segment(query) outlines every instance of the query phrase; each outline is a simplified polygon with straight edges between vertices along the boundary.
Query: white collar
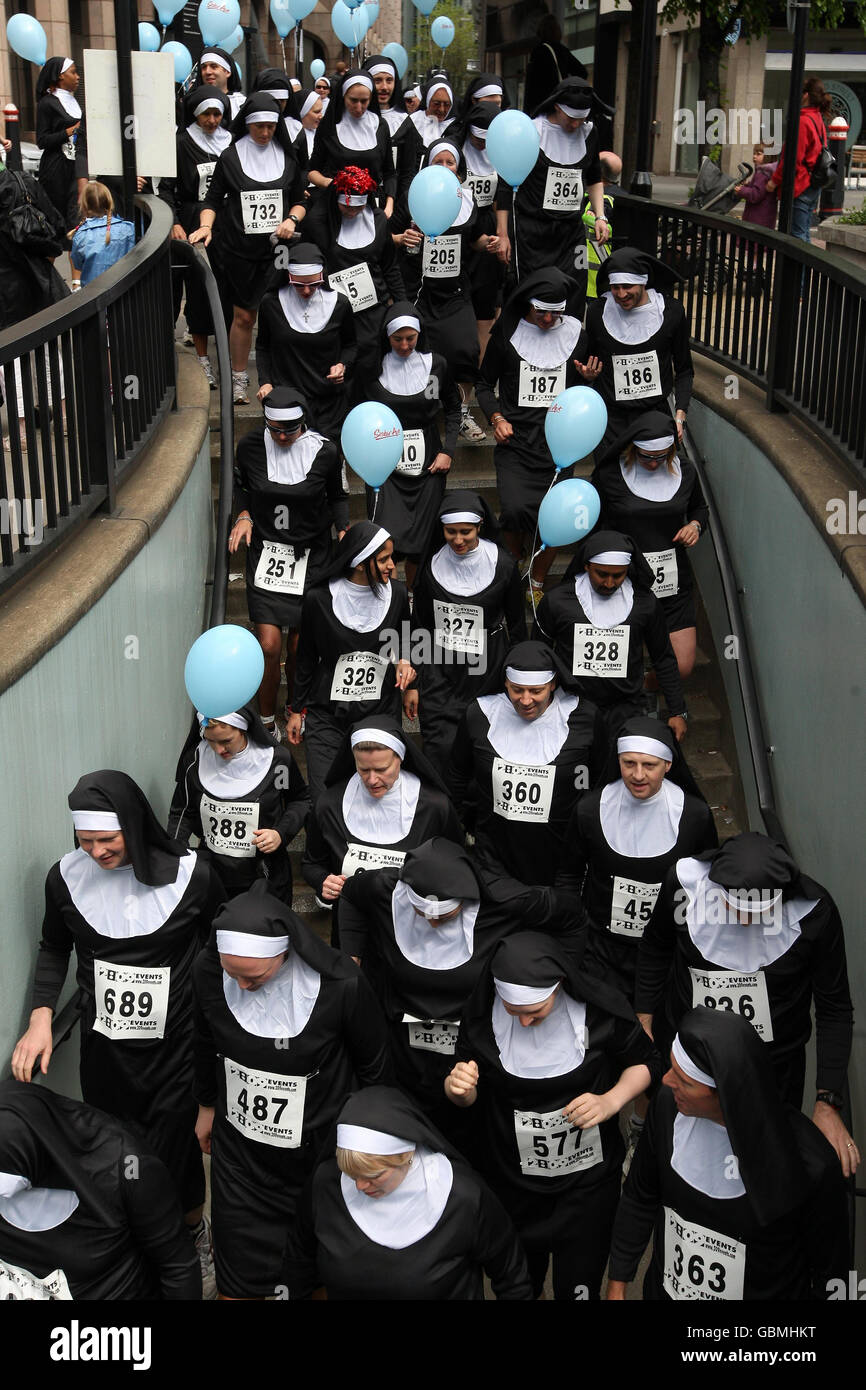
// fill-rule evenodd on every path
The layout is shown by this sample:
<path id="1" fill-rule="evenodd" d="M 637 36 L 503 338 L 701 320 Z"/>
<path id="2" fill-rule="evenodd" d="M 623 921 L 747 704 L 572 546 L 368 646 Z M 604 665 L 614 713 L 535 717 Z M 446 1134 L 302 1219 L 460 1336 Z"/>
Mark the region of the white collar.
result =
<path id="1" fill-rule="evenodd" d="M 338 578 L 328 581 L 334 615 L 343 626 L 360 633 L 367 633 L 378 629 L 388 611 L 392 596 L 390 583 L 380 586 L 383 591 L 379 597 L 366 585 L 359 585 L 346 578 Z"/>
<path id="2" fill-rule="evenodd" d="M 557 326 L 546 331 L 521 317 L 509 341 L 512 347 L 523 360 L 534 367 L 550 369 L 564 366 L 572 356 L 581 332 L 581 322 L 574 317 L 565 315 Z"/>
<path id="3" fill-rule="evenodd" d="M 392 918 L 396 943 L 403 957 L 421 968 L 432 970 L 450 970 L 458 968 L 472 958 L 475 922 L 480 908 L 480 900 L 463 900 L 460 911 L 454 918 L 435 926 L 416 911 L 409 898 L 406 884 L 399 879 L 392 893 Z"/>
<path id="4" fill-rule="evenodd" d="M 248 738 L 246 748 L 228 760 L 223 760 L 207 740 L 201 739 L 198 750 L 198 775 L 204 789 L 220 799 L 228 799 L 248 794 L 261 783 L 272 765 L 275 748 L 256 745 Z"/>
<path id="5" fill-rule="evenodd" d="M 661 502 L 669 500 L 675 495 L 682 483 L 681 465 L 677 456 L 673 461 L 673 472 L 669 472 L 663 463 L 655 470 L 647 470 L 637 461 L 630 467 L 626 467 L 624 458 L 620 457 L 619 463 L 621 474 L 628 489 L 632 494 L 646 500 Z"/>
<path id="6" fill-rule="evenodd" d="M 654 289 L 647 289 L 649 303 L 629 311 L 621 308 L 609 290 L 603 293 L 603 324 L 609 335 L 619 342 L 632 345 L 644 342 L 656 334 L 662 326 L 665 305 L 663 296 Z"/>
<path id="7" fill-rule="evenodd" d="M 549 706 L 539 718 L 527 722 L 514 708 L 506 692 L 478 698 L 478 704 L 488 721 L 488 741 L 500 757 L 531 766 L 551 764 L 554 760 L 568 737 L 568 723 L 570 716 L 580 703 L 577 696 L 557 689 Z"/>
<path id="8" fill-rule="evenodd" d="M 277 484 L 291 486 L 302 482 L 306 479 L 313 464 L 325 441 L 316 431 L 307 430 L 291 445 L 282 447 L 266 427 L 264 433 L 267 470 L 268 479 Z"/>
<path id="9" fill-rule="evenodd" d="M 59 87 L 57 87 L 53 94 L 57 99 L 69 115 L 76 121 L 81 119 L 82 115 L 82 111 L 81 107 L 73 93 Z"/>
<path id="10" fill-rule="evenodd" d="M 683 789 L 665 779 L 655 795 L 645 800 L 634 797 L 621 779 L 604 787 L 601 795 L 599 811 L 602 834 L 614 853 L 633 859 L 651 859 L 668 852 L 676 845 L 685 796 Z"/>
<path id="11" fill-rule="evenodd" d="M 673 1149 L 670 1166 L 691 1187 L 714 1199 L 731 1199 L 744 1195 L 746 1190 L 740 1177 L 738 1163 L 726 1128 L 707 1118 L 677 1114 L 673 1128 Z"/>
<path id="12" fill-rule="evenodd" d="M 478 149 L 472 143 L 468 135 L 463 146 L 463 152 L 468 174 L 493 178 L 498 184 L 498 174 L 488 158 L 486 148 Z"/>
<path id="13" fill-rule="evenodd" d="M 432 353 L 419 353 L 416 349 L 406 358 L 402 358 L 391 349 L 383 358 L 379 381 L 391 394 L 403 396 L 410 396 L 419 394 L 425 390 L 429 381 L 432 362 Z"/>
<path id="14" fill-rule="evenodd" d="M 380 115 L 385 121 L 388 126 L 391 136 L 395 136 L 409 118 L 408 113 L 391 109 L 387 109 L 383 111 L 380 111 Z"/>
<path id="15" fill-rule="evenodd" d="M 79 1205 L 79 1197 L 73 1190 L 40 1187 L 35 1189 L 24 1176 L 0 1172 L 0 1216 L 17 1229 L 28 1232 L 38 1232 L 53 1229 L 66 1221 Z"/>
<path id="16" fill-rule="evenodd" d="M 452 115 L 447 116 L 444 120 L 440 121 L 436 118 L 427 115 L 426 111 L 421 109 L 411 114 L 410 119 L 416 127 L 422 139 L 425 149 L 442 136 L 455 119 Z"/>
<path id="17" fill-rule="evenodd" d="M 256 144 L 248 134 L 236 142 L 235 148 L 242 171 L 249 179 L 262 184 L 281 179 L 285 170 L 285 153 L 281 146 L 273 139 L 264 147 Z"/>
<path id="18" fill-rule="evenodd" d="M 431 562 L 431 571 L 436 582 L 450 594 L 465 596 L 478 594 L 488 588 L 493 581 L 498 561 L 498 548 L 493 542 L 480 538 L 477 547 L 458 557 L 447 543 L 433 555 Z"/>
<path id="19" fill-rule="evenodd" d="M 336 237 L 337 244 L 346 249 L 360 249 L 370 247 L 375 237 L 375 224 L 373 210 L 368 204 L 355 218 L 341 218 L 341 223 Z"/>
<path id="20" fill-rule="evenodd" d="M 634 591 L 631 579 L 627 576 L 619 589 L 608 597 L 596 593 L 591 583 L 588 573 L 584 570 L 575 579 L 575 594 L 591 625 L 601 628 L 608 628 L 620 625 L 627 619 L 632 610 L 634 599 Z"/>
<path id="21" fill-rule="evenodd" d="M 593 128 L 592 122 L 586 121 L 573 132 L 569 132 L 549 120 L 546 112 L 533 120 L 539 135 L 541 151 L 552 161 L 556 161 L 567 167 L 574 167 L 580 163 L 586 152 L 586 137 Z"/>
<path id="22" fill-rule="evenodd" d="M 59 868 L 75 908 L 98 935 L 116 939 L 128 939 L 151 934 L 159 929 L 176 909 L 185 893 L 197 861 L 192 850 L 178 860 L 178 870 L 175 882 L 161 887 L 142 884 L 135 877 L 132 865 L 112 870 L 102 869 L 82 849 L 75 849 L 60 860 Z"/>
<path id="23" fill-rule="evenodd" d="M 285 285 L 279 291 L 279 299 L 286 320 L 296 332 L 313 334 L 322 330 L 328 322 L 333 312 L 339 292 L 317 288 L 309 299 L 302 299 L 290 285 Z"/>
<path id="24" fill-rule="evenodd" d="M 359 119 L 346 112 L 336 126 L 337 138 L 344 148 L 360 151 L 365 151 L 377 147 L 380 117 L 367 109 Z"/>
<path id="25" fill-rule="evenodd" d="M 360 837 L 365 843 L 380 844 L 391 844 L 407 838 L 411 830 L 421 789 L 420 779 L 413 773 L 403 769 L 392 787 L 380 798 L 371 797 L 357 772 L 350 778 L 343 794 L 341 810 L 344 822 L 350 834 Z"/>
<path id="26" fill-rule="evenodd" d="M 223 991 L 227 1006 L 238 1023 L 248 1034 L 265 1038 L 294 1038 L 303 1031 L 315 1006 L 321 986 L 321 975 L 290 948 L 287 958 L 273 977 L 256 990 L 242 990 L 238 982 L 223 971 Z"/>
<path id="27" fill-rule="evenodd" d="M 431 1232 L 441 1219 L 453 1185 L 453 1168 L 447 1157 L 419 1145 L 415 1149 L 407 1175 L 395 1190 L 381 1197 L 372 1198 L 358 1191 L 354 1181 L 345 1174 L 340 1175 L 340 1186 L 347 1212 L 357 1227 L 373 1242 L 390 1249 L 404 1249 L 416 1243 Z"/>
<path id="28" fill-rule="evenodd" d="M 500 995 L 495 996 L 492 1013 L 492 1026 L 501 1064 L 509 1074 L 527 1078 L 544 1078 L 562 1075 L 577 1069 L 582 1063 L 586 1049 L 585 1002 L 573 1000 L 560 985 L 553 1008 L 547 1017 L 529 1027 L 524 1027 L 518 1018 L 507 1013 Z"/>
<path id="29" fill-rule="evenodd" d="M 462 226 L 469 220 L 475 207 L 474 198 L 471 188 L 461 184 L 460 190 L 461 204 L 460 209 L 449 230 Z"/>
<path id="30" fill-rule="evenodd" d="M 218 126 L 214 132 L 206 132 L 194 121 L 186 127 L 187 133 L 193 142 L 205 153 L 217 157 L 225 150 L 232 140 L 231 132 L 223 126 Z"/>
<path id="31" fill-rule="evenodd" d="M 743 973 L 752 973 L 771 964 L 785 954 L 801 935 L 800 921 L 814 909 L 816 902 L 803 899 L 782 900 L 748 925 L 739 924 L 736 911 L 725 902 L 722 888 L 709 879 L 711 864 L 692 857 L 677 861 L 676 874 L 686 894 L 686 925 L 690 939 L 703 958 L 712 964 Z"/>

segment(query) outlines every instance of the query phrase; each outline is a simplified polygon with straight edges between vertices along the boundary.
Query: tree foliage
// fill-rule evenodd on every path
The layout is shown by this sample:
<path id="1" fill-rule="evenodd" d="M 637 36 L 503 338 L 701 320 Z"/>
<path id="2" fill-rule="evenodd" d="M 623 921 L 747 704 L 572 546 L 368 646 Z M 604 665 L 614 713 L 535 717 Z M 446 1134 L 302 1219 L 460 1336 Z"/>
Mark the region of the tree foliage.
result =
<path id="1" fill-rule="evenodd" d="M 416 80 L 423 83 L 431 69 L 446 69 L 452 78 L 455 99 L 462 94 L 470 77 L 466 67 L 469 61 L 477 61 L 479 56 L 478 33 L 475 19 L 458 0 L 439 0 L 432 14 L 426 17 L 416 11 L 414 15 L 414 40 L 409 48 L 410 70 Z M 443 51 L 430 38 L 430 28 L 433 20 L 441 16 L 450 18 L 455 25 L 455 35 L 451 44 Z"/>

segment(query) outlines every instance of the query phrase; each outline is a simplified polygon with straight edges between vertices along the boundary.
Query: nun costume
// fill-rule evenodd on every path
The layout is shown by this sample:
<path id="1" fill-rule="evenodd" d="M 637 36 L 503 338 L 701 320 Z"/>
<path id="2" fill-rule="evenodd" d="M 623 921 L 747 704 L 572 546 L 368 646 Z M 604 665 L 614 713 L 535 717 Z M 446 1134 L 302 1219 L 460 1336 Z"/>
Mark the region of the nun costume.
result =
<path id="1" fill-rule="evenodd" d="M 47 1030 L 64 982 L 73 946 L 77 957 L 76 981 L 80 992 L 80 1082 L 84 1101 L 140 1128 L 174 1180 L 185 1214 L 194 1211 L 204 1201 L 204 1174 L 193 1131 L 191 967 L 224 893 L 211 865 L 163 832 L 141 788 L 122 772 L 105 770 L 84 775 L 68 797 L 76 835 L 92 849 L 75 848 L 50 869 L 46 883 L 46 907 L 31 1004 L 33 1011 L 49 1010 Z M 13 1074 L 28 1081 L 36 1054 L 28 1043 L 35 1024 L 31 1014 L 31 1029 L 14 1049 Z M 104 836 L 119 833 L 123 835 L 125 854 Z"/>
<path id="2" fill-rule="evenodd" d="M 184 1226 L 174 1187 L 164 1166 L 134 1132 L 103 1112 L 39 1086 L 27 1086 L 12 1080 L 0 1082 L 0 1301 L 63 1301 L 202 1300 L 202 1283 L 197 1254 Z"/>
<path id="3" fill-rule="evenodd" d="M 86 147 L 83 109 L 74 90 L 67 90 L 59 84 L 62 76 L 75 66 L 71 57 L 51 57 L 40 69 L 36 84 L 36 142 L 42 151 L 38 174 L 40 184 L 63 219 L 66 229 L 74 230 L 80 221 L 77 186 L 79 177 L 87 178 Z"/>
<path id="4" fill-rule="evenodd" d="M 622 1195 L 614 1229 L 609 1270 L 609 1298 L 623 1298 L 652 1233 L 653 1250 L 643 1289 L 644 1300 L 765 1302 L 825 1301 L 837 1278 L 844 1287 L 849 1263 L 845 1188 L 832 1149 L 805 1116 L 780 1098 L 768 1053 L 744 1018 L 700 1006 L 685 1013 L 673 1044 L 670 1069 L 652 1105 Z"/>
<path id="5" fill-rule="evenodd" d="M 391 149 L 396 179 L 395 207 L 406 199 L 409 186 L 420 165 L 423 153 L 422 141 L 414 124 L 405 109 L 401 82 L 394 60 L 382 53 L 367 57 L 362 70 L 372 78 L 380 117 L 386 122 L 390 135 Z M 375 107 L 375 102 L 371 99 L 371 106 Z M 391 83 L 386 82 L 390 75 Z"/>
<path id="6" fill-rule="evenodd" d="M 379 112 L 372 79 L 367 71 L 353 70 L 344 77 L 329 102 L 316 133 L 310 163 L 311 178 L 316 182 L 331 181 L 339 171 L 351 166 L 366 170 L 387 201 L 396 196 L 397 182 L 393 159 L 389 124 Z M 369 104 L 358 116 L 346 105 L 346 95 L 352 87 L 365 87 L 370 94 Z"/>
<path id="7" fill-rule="evenodd" d="M 210 941 L 196 962 L 194 973 L 196 1004 L 196 1094 L 200 1106 L 198 1132 L 205 1147 L 210 1147 L 215 1266 L 219 1294 L 230 1299 L 273 1298 L 281 1281 L 282 1255 L 300 1191 L 342 1102 L 353 1086 L 386 1082 L 391 1078 L 384 1021 L 371 989 L 350 960 L 325 945 L 290 909 L 269 894 L 264 882 L 225 906 L 216 917 Z"/>
<path id="8" fill-rule="evenodd" d="M 482 1272 L 488 1275 L 497 1300 L 527 1300 L 531 1297 L 524 1256 L 508 1215 L 481 1179 L 432 1124 L 416 1102 L 392 1087 L 372 1086 L 349 1097 L 339 1115 L 336 1130 L 337 1157 L 323 1156 L 306 1191 L 289 1244 L 290 1298 L 309 1296 L 315 1287 L 324 1285 L 328 1300 L 435 1301 L 476 1301 L 484 1299 Z"/>
<path id="9" fill-rule="evenodd" d="M 267 878 L 269 892 L 291 906 L 293 877 L 287 847 L 304 825 L 310 804 L 306 784 L 289 750 L 273 741 L 252 704 L 215 719 L 208 719 L 197 711 L 196 722 L 182 752 L 176 774 L 176 786 L 169 814 L 168 833 L 183 843 L 194 833 L 202 841 L 202 855 L 211 860 L 229 898 L 248 890 L 259 877 Z M 209 725 L 225 726 L 216 733 L 227 734 L 238 747 L 236 753 L 206 737 Z M 273 850 L 263 850 L 257 842 L 258 831 L 275 831 L 280 842 Z"/>
<path id="10" fill-rule="evenodd" d="M 527 1254 L 534 1296 L 541 1292 L 551 1251 L 555 1299 L 598 1299 L 620 1187 L 623 1145 L 617 1118 L 620 1108 L 662 1074 L 659 1056 L 622 995 L 610 986 L 578 971 L 555 940 L 535 932 L 518 932 L 501 941 L 463 1014 L 455 1053 L 459 1078 L 475 1074 L 476 1084 L 455 1097 L 450 1077 L 445 1092 L 461 1106 L 478 1104 L 478 1125 L 481 1131 L 480 1169 L 513 1219 Z"/>

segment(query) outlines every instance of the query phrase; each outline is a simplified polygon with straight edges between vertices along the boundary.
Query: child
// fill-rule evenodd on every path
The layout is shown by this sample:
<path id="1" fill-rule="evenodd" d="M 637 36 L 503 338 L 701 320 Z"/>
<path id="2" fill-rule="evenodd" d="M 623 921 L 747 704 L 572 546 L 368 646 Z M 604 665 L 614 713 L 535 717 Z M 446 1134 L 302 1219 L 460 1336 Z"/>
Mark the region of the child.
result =
<path id="1" fill-rule="evenodd" d="M 775 229 L 778 204 L 775 192 L 767 190 L 767 184 L 776 170 L 776 163 L 767 163 L 763 142 L 758 142 L 753 149 L 754 174 L 748 182 L 737 185 L 733 191 L 745 200 L 746 206 L 743 212 L 743 221 Z"/>
<path id="2" fill-rule="evenodd" d="M 113 218 L 114 200 L 108 187 L 101 182 L 89 181 L 81 194 L 79 205 L 84 220 L 73 234 L 70 257 L 73 273 L 72 290 L 87 284 L 114 264 L 131 249 L 135 242 L 134 224 L 121 218 Z"/>

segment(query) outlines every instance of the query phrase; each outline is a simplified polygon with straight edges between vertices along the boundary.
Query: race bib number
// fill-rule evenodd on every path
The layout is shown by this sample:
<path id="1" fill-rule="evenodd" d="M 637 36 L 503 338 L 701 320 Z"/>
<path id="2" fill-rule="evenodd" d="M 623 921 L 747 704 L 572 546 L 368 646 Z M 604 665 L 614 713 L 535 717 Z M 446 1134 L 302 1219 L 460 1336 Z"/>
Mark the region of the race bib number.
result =
<path id="1" fill-rule="evenodd" d="M 442 278 L 459 276 L 461 269 L 461 238 L 458 234 L 450 236 L 438 236 L 435 240 L 425 237 L 422 264 L 422 274 L 426 277 Z"/>
<path id="2" fill-rule="evenodd" d="M 198 182 L 198 201 L 203 202 L 207 196 L 212 176 L 216 165 L 216 161 L 197 164 Z"/>
<path id="3" fill-rule="evenodd" d="M 378 299 L 371 273 L 366 263 L 361 262 L 342 271 L 330 274 L 328 278 L 330 288 L 344 295 L 348 300 L 354 313 L 358 313 L 376 304 Z"/>
<path id="4" fill-rule="evenodd" d="M 515 764 L 495 757 L 492 770 L 493 812 L 505 819 L 543 824 L 548 821 L 551 808 L 556 769 L 554 765 L 542 765 L 538 766 Z"/>
<path id="5" fill-rule="evenodd" d="M 578 170 L 565 166 L 552 166 L 547 173 L 543 206 L 544 210 L 574 212 L 581 210 L 583 202 L 582 174 Z"/>
<path id="6" fill-rule="evenodd" d="M 648 552 L 643 555 L 652 570 L 654 575 L 652 590 L 658 599 L 675 596 L 678 592 L 678 573 L 676 557 L 674 549 L 657 552 Z"/>
<path id="7" fill-rule="evenodd" d="M 478 208 L 484 208 L 493 204 L 498 185 L 498 175 L 494 173 L 489 175 L 469 175 L 463 185 L 471 189 L 475 203 Z"/>
<path id="8" fill-rule="evenodd" d="M 598 1125 L 583 1131 L 567 1123 L 560 1111 L 542 1114 L 514 1110 L 514 1121 L 521 1171 L 530 1176 L 557 1177 L 591 1168 L 602 1162 L 602 1145 Z"/>
<path id="9" fill-rule="evenodd" d="M 746 1246 L 732 1238 L 695 1224 L 684 1222 L 673 1209 L 665 1207 L 664 1270 L 663 1287 L 673 1300 L 719 1300 L 742 1301 L 743 1297 L 746 1255 Z"/>
<path id="10" fill-rule="evenodd" d="M 390 668 L 390 663 L 385 657 L 366 651 L 357 651 L 341 655 L 335 669 L 330 695 L 331 700 L 346 701 L 367 701 L 380 699 L 385 676 Z"/>
<path id="11" fill-rule="evenodd" d="M 765 974 L 761 971 L 751 974 L 738 974 L 727 971 L 704 971 L 690 967 L 693 993 L 692 1007 L 702 1006 L 736 1013 L 751 1023 L 761 1039 L 766 1042 L 773 1042 L 773 1032 Z"/>
<path id="12" fill-rule="evenodd" d="M 170 967 L 145 968 L 122 966 L 94 959 L 94 979 L 96 1014 L 93 1030 L 112 1039 L 160 1039 L 164 1037 L 169 995 Z"/>
<path id="13" fill-rule="evenodd" d="M 630 631 L 628 627 L 597 628 L 584 624 L 574 624 L 573 675 L 588 675 L 606 678 L 625 677 L 627 673 Z"/>
<path id="14" fill-rule="evenodd" d="M 261 553 L 254 576 L 254 585 L 258 589 L 300 597 L 303 595 L 309 552 L 297 557 L 292 546 L 287 544 L 263 541 Z"/>
<path id="15" fill-rule="evenodd" d="M 612 359 L 615 397 L 616 401 L 630 401 L 647 397 L 657 397 L 662 394 L 658 356 L 655 350 L 640 354 L 614 355 Z"/>
<path id="16" fill-rule="evenodd" d="M 519 374 L 518 397 L 518 407 L 549 407 L 557 395 L 565 388 L 566 368 L 565 363 L 554 369 L 539 369 L 521 360 Z"/>
<path id="17" fill-rule="evenodd" d="M 24 1269 L 0 1260 L 0 1301 L 73 1301 L 67 1278 L 62 1270 L 56 1269 L 41 1279 Z"/>
<path id="18" fill-rule="evenodd" d="M 282 222 L 283 193 L 281 189 L 269 189 L 267 190 L 244 191 L 240 193 L 243 230 L 245 234 L 275 233 Z"/>
<path id="19" fill-rule="evenodd" d="M 649 920 L 662 884 L 650 884 L 634 881 L 615 876 L 613 880 L 613 888 L 609 929 L 611 933 L 638 940 L 643 936 L 644 929 Z"/>
<path id="20" fill-rule="evenodd" d="M 384 868 L 401 867 L 405 858 L 405 851 L 391 850 L 385 847 L 370 846 L 349 842 L 342 863 L 340 872 L 348 877 L 358 873 Z"/>
<path id="21" fill-rule="evenodd" d="M 226 1097 L 226 1119 L 240 1132 L 250 1139 L 279 1148 L 298 1148 L 301 1144 L 306 1085 L 306 1078 L 260 1072 L 239 1065 L 225 1057 Z"/>
<path id="22" fill-rule="evenodd" d="M 419 429 L 413 430 L 403 430 L 403 452 L 400 460 L 396 466 L 396 471 L 409 476 L 419 476 L 423 471 L 426 459 L 426 448 L 424 431 Z"/>
<path id="23" fill-rule="evenodd" d="M 252 834 L 259 829 L 259 802 L 243 803 L 213 800 L 204 795 L 201 800 L 200 811 L 204 840 L 214 853 L 241 858 L 255 857 L 256 849 Z"/>
<path id="24" fill-rule="evenodd" d="M 484 613 L 481 607 L 448 603 L 434 600 L 435 643 L 441 648 L 479 656 L 483 653 L 485 640 Z"/>
<path id="25" fill-rule="evenodd" d="M 459 1021 L 421 1020 L 405 1013 L 402 1020 L 408 1027 L 408 1036 L 409 1046 L 414 1049 L 427 1051 L 449 1056 L 454 1055 L 459 1027 Z"/>

